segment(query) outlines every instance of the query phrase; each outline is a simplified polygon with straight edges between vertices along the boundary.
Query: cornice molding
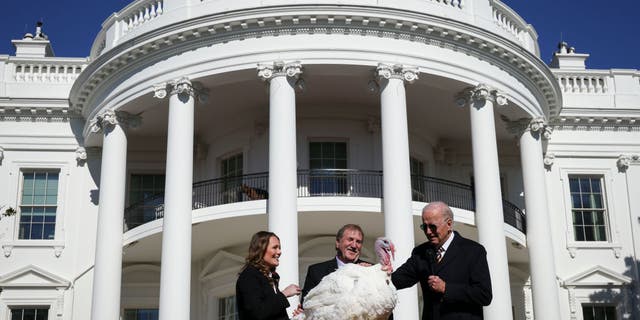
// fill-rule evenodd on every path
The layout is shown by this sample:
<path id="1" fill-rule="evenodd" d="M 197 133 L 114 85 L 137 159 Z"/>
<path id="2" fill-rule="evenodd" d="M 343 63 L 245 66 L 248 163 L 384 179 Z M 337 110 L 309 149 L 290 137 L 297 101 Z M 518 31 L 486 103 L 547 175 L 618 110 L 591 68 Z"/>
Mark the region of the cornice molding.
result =
<path id="1" fill-rule="evenodd" d="M 248 39 L 300 34 L 324 34 L 357 35 L 398 39 L 446 48 L 474 56 L 504 69 L 524 84 L 536 97 L 551 116 L 557 115 L 562 104 L 560 89 L 555 77 L 543 62 L 518 44 L 491 32 L 464 23 L 430 15 L 387 8 L 348 6 L 302 6 L 267 7 L 213 15 L 191 20 L 157 29 L 123 43 L 103 54 L 89 65 L 74 84 L 71 95 L 74 110 L 80 112 L 90 103 L 96 92 L 106 88 L 98 88 L 110 78 L 124 77 L 127 70 L 139 69 L 165 59 L 167 55 L 173 55 L 218 43 Z"/>
<path id="2" fill-rule="evenodd" d="M 550 125 L 554 130 L 567 131 L 640 131 L 640 117 L 638 116 L 625 117 L 619 116 L 563 116 L 550 119 Z"/>
<path id="3" fill-rule="evenodd" d="M 67 122 L 71 119 L 76 118 L 82 118 L 79 114 L 73 112 L 68 108 L 53 108 L 31 107 L 0 107 L 0 122 L 6 121 L 9 122 L 20 122 L 24 121 L 29 122 Z"/>

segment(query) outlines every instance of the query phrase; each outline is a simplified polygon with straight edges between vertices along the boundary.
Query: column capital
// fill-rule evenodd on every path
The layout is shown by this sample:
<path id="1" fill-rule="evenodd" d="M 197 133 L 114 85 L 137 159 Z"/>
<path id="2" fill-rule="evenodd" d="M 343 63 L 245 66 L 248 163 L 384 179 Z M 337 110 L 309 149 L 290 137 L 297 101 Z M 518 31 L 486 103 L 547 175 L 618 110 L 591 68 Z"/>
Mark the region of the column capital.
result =
<path id="1" fill-rule="evenodd" d="M 479 84 L 474 87 L 469 87 L 461 91 L 456 97 L 456 103 L 460 106 L 464 106 L 472 102 L 490 101 L 495 103 L 500 106 L 504 106 L 508 104 L 508 100 L 507 96 L 503 93 L 497 90 L 492 88 L 485 84 Z"/>
<path id="2" fill-rule="evenodd" d="M 620 154 L 616 162 L 617 167 L 620 172 L 626 172 L 626 171 L 632 163 L 640 163 L 640 155 L 636 155 Z"/>
<path id="3" fill-rule="evenodd" d="M 258 77 L 264 81 L 268 81 L 275 77 L 279 76 L 283 76 L 297 79 L 303 72 L 302 68 L 302 64 L 298 61 L 286 63 L 283 61 L 276 61 L 272 63 L 268 63 L 258 64 L 257 68 L 258 72 Z"/>
<path id="4" fill-rule="evenodd" d="M 78 166 L 82 166 L 86 163 L 87 157 L 87 150 L 83 147 L 78 147 L 75 152 L 76 154 L 76 158 L 77 164 Z"/>
<path id="5" fill-rule="evenodd" d="M 510 120 L 504 115 L 500 117 L 506 124 L 507 130 L 515 135 L 520 136 L 527 132 L 538 135 L 541 135 L 544 139 L 549 140 L 553 131 L 551 127 L 547 125 L 547 123 L 544 119 L 540 117 L 532 118 L 523 118 L 516 120 Z"/>
<path id="6" fill-rule="evenodd" d="M 412 83 L 419 79 L 419 69 L 416 67 L 408 66 L 397 64 L 393 65 L 381 63 L 379 63 L 376 69 L 376 76 L 379 78 L 388 80 L 391 79 L 399 79 L 407 82 Z"/>
<path id="7" fill-rule="evenodd" d="M 554 153 L 547 153 L 544 155 L 543 162 L 543 163 L 546 169 L 549 170 L 550 170 L 555 161 L 556 156 L 555 155 Z"/>
<path id="8" fill-rule="evenodd" d="M 208 89 L 204 88 L 200 82 L 194 81 L 193 82 L 186 77 L 181 78 L 153 85 L 152 89 L 154 93 L 154 98 L 163 99 L 168 95 L 166 94 L 173 95 L 188 96 L 199 99 L 197 100 L 203 103 L 208 100 Z"/>
<path id="9" fill-rule="evenodd" d="M 102 131 L 109 127 L 113 127 L 119 125 L 128 128 L 136 128 L 140 126 L 141 120 L 140 116 L 131 114 L 127 112 L 121 111 L 116 111 L 112 109 L 109 109 L 97 115 L 91 122 L 91 131 L 95 133 Z"/>

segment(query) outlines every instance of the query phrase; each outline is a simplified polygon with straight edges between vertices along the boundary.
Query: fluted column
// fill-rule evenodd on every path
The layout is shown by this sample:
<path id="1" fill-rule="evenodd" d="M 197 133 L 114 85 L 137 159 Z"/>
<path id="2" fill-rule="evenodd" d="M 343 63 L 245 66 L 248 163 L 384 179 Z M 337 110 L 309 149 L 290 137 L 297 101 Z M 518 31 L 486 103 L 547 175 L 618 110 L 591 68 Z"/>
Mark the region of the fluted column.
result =
<path id="1" fill-rule="evenodd" d="M 122 244 L 125 195 L 127 140 L 124 129 L 128 126 L 136 126 L 139 122 L 139 118 L 120 111 L 109 110 L 97 116 L 91 129 L 95 133 L 102 131 L 104 135 L 102 150 L 102 159 L 100 179 L 98 218 L 91 312 L 91 320 L 117 320 L 120 316 L 120 300 L 122 269 Z"/>
<path id="2" fill-rule="evenodd" d="M 194 122 L 194 98 L 196 94 L 192 83 L 186 78 L 182 78 L 157 88 L 155 97 L 164 98 L 168 89 L 169 93 L 169 107 L 164 208 L 161 260 L 161 268 L 159 314 L 160 320 L 190 319 L 191 249 L 192 219 L 193 150 Z"/>
<path id="3" fill-rule="evenodd" d="M 377 69 L 377 74 L 380 80 L 381 96 L 381 118 L 383 169 L 383 208 L 385 227 L 385 235 L 391 239 L 395 244 L 396 251 L 395 255 L 394 268 L 400 267 L 410 256 L 415 243 L 413 232 L 413 227 L 409 149 L 406 103 L 405 81 L 412 82 L 418 78 L 418 70 L 408 67 L 380 64 Z M 399 303 L 394 311 L 394 319 L 419 319 L 417 287 L 412 287 L 398 292 Z"/>
<path id="4" fill-rule="evenodd" d="M 551 227 L 546 189 L 541 138 L 545 136 L 550 136 L 550 129 L 545 124 L 544 120 L 540 118 L 535 119 L 525 119 L 508 123 L 509 128 L 519 134 L 520 147 L 526 211 L 527 238 L 534 314 L 535 319 L 560 319 L 560 312 L 558 286 L 556 280 L 555 263 L 552 236 L 549 231 Z"/>
<path id="5" fill-rule="evenodd" d="M 258 76 L 265 81 L 269 81 L 270 88 L 269 117 L 269 195 L 267 212 L 268 216 L 268 230 L 278 235 L 281 241 L 282 251 L 278 272 L 281 276 L 280 283 L 283 286 L 299 282 L 298 257 L 298 226 L 297 203 L 297 170 L 296 147 L 296 109 L 294 85 L 302 71 L 301 65 L 296 62 L 291 63 L 275 62 L 276 63 L 258 66 Z M 296 295 L 288 299 L 290 303 L 289 315 L 299 303 L 299 299 Z"/>
<path id="6" fill-rule="evenodd" d="M 483 85 L 478 86 L 463 93 L 466 101 L 469 105 L 471 124 L 472 146 L 475 189 L 475 218 L 479 236 L 479 241 L 487 251 L 487 259 L 491 274 L 491 280 L 493 296 L 491 304 L 484 308 L 484 319 L 512 320 L 512 310 L 507 253 L 505 243 L 504 222 L 500 181 L 500 177 L 494 117 L 494 102 L 501 106 L 507 103 L 505 96 Z"/>

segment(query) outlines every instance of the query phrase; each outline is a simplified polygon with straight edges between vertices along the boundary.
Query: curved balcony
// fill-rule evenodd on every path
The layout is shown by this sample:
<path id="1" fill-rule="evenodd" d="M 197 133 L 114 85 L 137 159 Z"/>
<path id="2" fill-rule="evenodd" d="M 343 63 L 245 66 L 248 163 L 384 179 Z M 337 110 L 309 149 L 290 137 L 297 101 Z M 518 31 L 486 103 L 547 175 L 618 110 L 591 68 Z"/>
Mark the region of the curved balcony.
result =
<path id="1" fill-rule="evenodd" d="M 342 169 L 322 169 L 318 170 L 298 170 L 298 197 L 359 197 L 382 198 L 383 194 L 382 171 Z M 258 173 L 239 176 L 219 178 L 193 183 L 193 209 L 197 209 L 237 202 L 268 199 L 268 173 Z M 473 190 L 471 186 L 438 178 L 413 175 L 412 180 L 412 195 L 413 201 L 426 202 L 443 201 L 454 207 L 471 211 L 475 211 L 475 200 Z M 158 194 L 125 209 L 125 229 L 129 230 L 143 224 L 163 217 L 164 209 L 164 194 Z M 522 232 L 526 233 L 525 216 L 521 209 L 509 202 L 503 200 L 504 222 Z"/>
<path id="2" fill-rule="evenodd" d="M 291 5 L 291 1 L 275 0 L 269 1 L 268 5 L 260 0 L 239 0 L 224 3 L 208 1 L 193 4 L 183 0 L 138 0 L 132 2 L 123 9 L 109 17 L 103 24 L 103 29 L 95 40 L 90 57 L 95 58 L 103 52 L 144 34 L 183 21 L 192 21 L 207 16 L 214 16 L 224 14 L 232 15 L 240 11 L 254 11 L 258 8 L 265 7 L 272 11 L 274 7 Z M 530 25 L 514 11 L 499 0 L 491 0 L 487 2 L 470 4 L 470 0 L 452 0 L 448 1 L 434 0 L 390 1 L 362 0 L 337 1 L 333 0 L 299 0 L 294 3 L 298 6 L 310 5 L 317 6 L 329 6 L 334 5 L 360 7 L 369 7 L 373 13 L 378 9 L 396 10 L 423 14 L 438 17 L 445 17 L 449 20 L 469 24 L 475 24 L 486 30 L 500 35 L 516 43 L 527 50 L 538 56 L 537 35 Z"/>

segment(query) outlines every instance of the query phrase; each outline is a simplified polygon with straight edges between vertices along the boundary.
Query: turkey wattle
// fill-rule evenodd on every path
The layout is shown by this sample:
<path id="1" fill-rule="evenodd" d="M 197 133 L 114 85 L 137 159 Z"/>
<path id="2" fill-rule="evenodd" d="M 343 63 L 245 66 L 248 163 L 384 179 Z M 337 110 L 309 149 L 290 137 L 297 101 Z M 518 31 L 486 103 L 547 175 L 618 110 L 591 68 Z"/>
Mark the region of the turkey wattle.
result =
<path id="1" fill-rule="evenodd" d="M 374 246 L 376 254 L 379 260 L 379 264 L 367 267 L 355 264 L 348 264 L 323 278 L 320 283 L 306 295 L 303 306 L 304 313 L 292 318 L 296 320 L 380 320 L 387 319 L 396 305 L 397 299 L 396 289 L 391 282 L 390 277 L 385 271 L 381 270 L 382 264 L 390 265 L 395 249 L 393 244 L 387 239 L 382 237 L 377 239 Z"/>

